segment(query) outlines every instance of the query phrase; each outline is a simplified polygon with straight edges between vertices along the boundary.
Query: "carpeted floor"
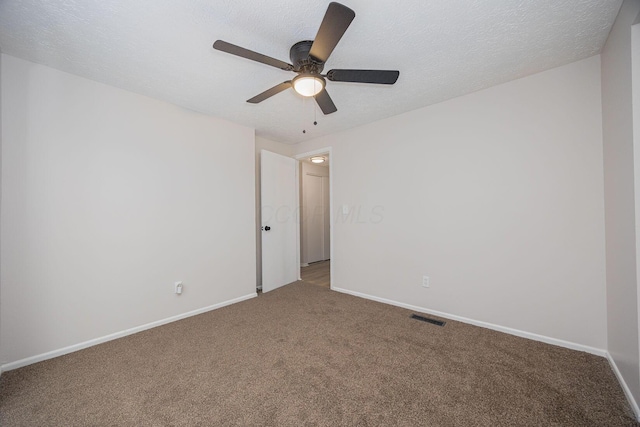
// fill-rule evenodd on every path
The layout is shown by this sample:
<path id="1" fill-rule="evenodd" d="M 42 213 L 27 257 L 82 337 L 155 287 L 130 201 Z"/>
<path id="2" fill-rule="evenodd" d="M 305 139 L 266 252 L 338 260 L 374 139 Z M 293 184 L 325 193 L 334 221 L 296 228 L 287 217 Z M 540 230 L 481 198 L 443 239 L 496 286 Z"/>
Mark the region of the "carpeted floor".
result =
<path id="1" fill-rule="evenodd" d="M 451 321 L 440 327 L 410 319 L 410 311 L 330 291 L 323 287 L 298 282 L 244 302 L 3 374 L 0 380 L 0 424 L 4 426 L 454 426 L 636 426 L 632 414 L 606 359 Z"/>

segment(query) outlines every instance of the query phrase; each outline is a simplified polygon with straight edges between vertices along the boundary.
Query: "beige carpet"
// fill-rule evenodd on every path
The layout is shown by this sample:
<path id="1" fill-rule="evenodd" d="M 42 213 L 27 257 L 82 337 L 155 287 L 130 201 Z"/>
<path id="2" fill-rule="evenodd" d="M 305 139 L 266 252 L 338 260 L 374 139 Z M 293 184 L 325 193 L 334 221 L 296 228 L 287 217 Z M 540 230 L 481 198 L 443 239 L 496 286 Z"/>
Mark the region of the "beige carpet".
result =
<path id="1" fill-rule="evenodd" d="M 322 287 L 298 282 L 254 299 L 51 360 L 4 373 L 0 379 L 0 426 L 15 426 L 409 426 L 636 426 L 619 385 L 605 359 L 452 321 L 442 328 L 408 318 L 412 312 L 334 292 Z"/>

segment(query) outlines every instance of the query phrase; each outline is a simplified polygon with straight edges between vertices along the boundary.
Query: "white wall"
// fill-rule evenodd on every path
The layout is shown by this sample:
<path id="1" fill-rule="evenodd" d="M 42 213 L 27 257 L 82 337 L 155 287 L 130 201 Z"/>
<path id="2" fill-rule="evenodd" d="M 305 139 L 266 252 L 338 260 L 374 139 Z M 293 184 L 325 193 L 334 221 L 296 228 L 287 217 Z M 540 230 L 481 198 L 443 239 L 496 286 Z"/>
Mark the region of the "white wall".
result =
<path id="1" fill-rule="evenodd" d="M 2 127 L 1 288 L 2 363 L 12 362 L 234 299 L 255 295 L 254 130 L 185 110 L 178 107 L 11 57 L 3 54 L 1 75 L 2 99 Z M 184 280 L 184 295 L 173 295 L 173 282 Z"/>
<path id="2" fill-rule="evenodd" d="M 333 201 L 337 212 L 343 204 L 351 207 L 350 215 L 337 215 L 334 222 L 333 287 L 433 310 L 603 350 L 607 342 L 605 295 L 603 180 L 600 81 L 600 61 L 598 56 L 425 108 L 297 145 L 298 153 L 332 146 Z M 431 289 L 421 288 L 422 274 L 431 276 Z"/>
<path id="3" fill-rule="evenodd" d="M 1 191 L 2 175 L 1 162 L 2 156 L 2 103 L 0 102 L 0 217 L 1 219 L 2 203 L 1 201 L 2 197 Z M 0 355 L 4 354 L 3 353 L 3 339 L 1 331 L 2 331 L 2 298 L 1 285 L 0 287 Z M 1 83 L 2 77 L 2 54 L 0 50 L 0 81 Z M 2 359 L 0 356 L 0 376 L 2 372 Z M 0 100 L 2 99 L 2 85 L 0 84 Z M 0 272 L 1 270 L 1 250 L 0 246 Z M 1 229 L 0 231 L 0 241 L 1 239 Z M 0 275 L 1 278 L 1 272 Z"/>
<path id="4" fill-rule="evenodd" d="M 640 401 L 640 385 L 638 327 L 638 303 L 636 267 L 636 215 L 635 211 L 633 133 L 632 113 L 631 26 L 640 9 L 640 2 L 625 0 L 602 52 L 602 91 L 606 236 L 608 350 L 636 401 Z"/>
<path id="5" fill-rule="evenodd" d="M 261 190 L 260 167 L 260 150 L 265 150 L 291 157 L 294 151 L 294 146 L 256 136 L 255 141 L 255 204 L 256 218 L 255 222 L 256 232 L 256 286 L 261 288 L 262 284 L 262 267 L 261 222 Z"/>
<path id="6" fill-rule="evenodd" d="M 640 276 L 640 22 L 640 11 L 636 21 L 632 28 L 632 64 L 633 120 L 633 128 L 634 174 L 635 210 L 636 262 L 636 290 Z M 640 291 L 637 291 L 638 305 L 638 332 L 640 335 Z M 634 396 L 634 400 L 638 409 L 635 414 L 640 420 L 640 399 L 636 400 Z"/>

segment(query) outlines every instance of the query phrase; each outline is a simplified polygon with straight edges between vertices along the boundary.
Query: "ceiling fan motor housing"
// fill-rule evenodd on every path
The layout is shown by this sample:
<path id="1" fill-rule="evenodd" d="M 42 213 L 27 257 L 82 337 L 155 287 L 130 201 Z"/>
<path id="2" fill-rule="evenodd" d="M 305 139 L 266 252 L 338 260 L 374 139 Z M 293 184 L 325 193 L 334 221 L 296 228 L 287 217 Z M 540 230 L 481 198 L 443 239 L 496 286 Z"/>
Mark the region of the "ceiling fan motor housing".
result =
<path id="1" fill-rule="evenodd" d="M 294 67 L 294 71 L 301 73 L 318 74 L 324 69 L 324 63 L 313 59 L 309 56 L 309 52 L 314 41 L 300 41 L 292 46 L 290 50 L 290 59 Z"/>

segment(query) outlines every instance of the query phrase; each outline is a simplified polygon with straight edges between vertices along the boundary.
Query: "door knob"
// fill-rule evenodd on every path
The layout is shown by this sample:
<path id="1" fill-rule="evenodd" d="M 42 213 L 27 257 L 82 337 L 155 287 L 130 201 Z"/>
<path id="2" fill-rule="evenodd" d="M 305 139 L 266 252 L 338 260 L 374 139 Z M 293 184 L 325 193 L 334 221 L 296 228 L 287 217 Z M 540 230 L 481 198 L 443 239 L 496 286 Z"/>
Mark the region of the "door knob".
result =
<path id="1" fill-rule="evenodd" d="M 268 231 L 272 228 L 269 226 L 265 226 L 264 229 L 266 231 Z"/>

